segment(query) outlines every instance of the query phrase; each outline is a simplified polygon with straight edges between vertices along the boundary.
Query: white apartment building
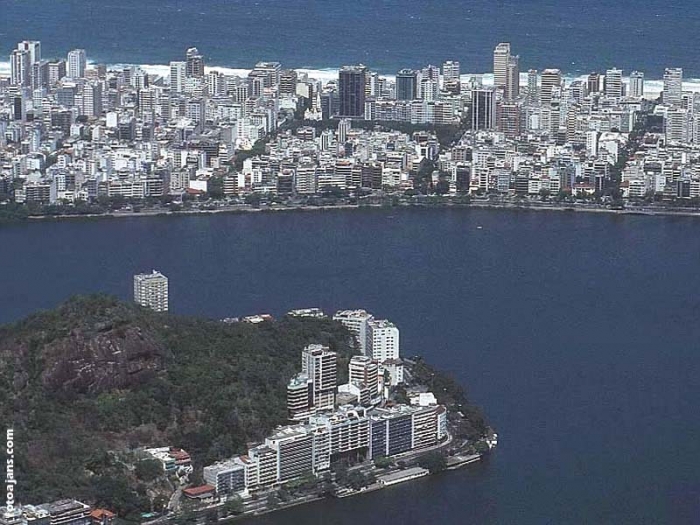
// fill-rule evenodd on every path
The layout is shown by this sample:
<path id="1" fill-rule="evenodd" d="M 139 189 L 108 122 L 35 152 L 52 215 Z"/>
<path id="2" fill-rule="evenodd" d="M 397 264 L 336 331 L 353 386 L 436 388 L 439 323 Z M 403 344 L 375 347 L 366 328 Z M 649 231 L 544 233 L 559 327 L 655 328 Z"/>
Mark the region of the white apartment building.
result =
<path id="1" fill-rule="evenodd" d="M 378 365 L 369 356 L 353 356 L 350 361 L 348 366 L 349 370 L 349 382 L 352 384 L 362 385 L 363 384 L 369 388 L 373 396 L 378 393 L 380 386 L 378 374 Z"/>
<path id="2" fill-rule="evenodd" d="M 168 290 L 168 278 L 158 271 L 154 270 L 149 274 L 138 274 L 134 276 L 134 301 L 142 306 L 149 308 L 155 311 L 162 312 L 168 311 L 169 307 Z"/>
<path id="3" fill-rule="evenodd" d="M 373 319 L 373 315 L 364 310 L 343 310 L 338 312 L 333 316 L 333 320 L 340 322 L 355 336 L 359 344 L 361 353 L 364 355 L 368 355 L 367 350 L 367 330 L 368 322 Z"/>
<path id="4" fill-rule="evenodd" d="M 302 352 L 302 374 L 308 378 L 313 384 L 313 407 L 317 410 L 332 410 L 335 402 L 335 392 L 337 384 L 337 364 L 336 366 L 337 353 L 330 351 L 327 347 L 317 344 L 311 344 L 304 348 Z"/>
<path id="5" fill-rule="evenodd" d="M 367 353 L 372 359 L 381 363 L 387 360 L 398 359 L 400 354 L 399 339 L 399 330 L 394 324 L 387 320 L 377 320 L 373 319 L 367 322 L 367 330 L 366 349 Z"/>
<path id="6" fill-rule="evenodd" d="M 85 49 L 76 49 L 69 52 L 67 56 L 67 76 L 74 79 L 85 77 L 86 64 L 87 64 Z"/>

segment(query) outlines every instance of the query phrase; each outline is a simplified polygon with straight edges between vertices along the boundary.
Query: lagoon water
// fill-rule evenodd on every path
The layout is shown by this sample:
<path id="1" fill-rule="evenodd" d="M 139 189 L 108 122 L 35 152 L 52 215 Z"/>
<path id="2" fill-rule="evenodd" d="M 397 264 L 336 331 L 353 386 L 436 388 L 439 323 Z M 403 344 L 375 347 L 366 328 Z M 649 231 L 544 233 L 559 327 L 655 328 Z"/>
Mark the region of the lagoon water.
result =
<path id="1" fill-rule="evenodd" d="M 0 322 L 15 320 L 35 310 L 52 306 L 74 293 L 102 291 L 130 299 L 132 274 L 156 267 L 170 277 L 172 311 L 218 318 L 264 312 L 279 315 L 294 307 L 320 306 L 326 310 L 363 307 L 400 325 L 403 354 L 422 354 L 437 366 L 454 374 L 482 407 L 501 436 L 499 448 L 487 463 L 358 497 L 304 506 L 251 522 L 264 524 L 505 523 L 696 523 L 700 512 L 700 344 L 699 220 L 569 213 L 399 209 L 74 221 L 22 224 L 0 228 Z"/>

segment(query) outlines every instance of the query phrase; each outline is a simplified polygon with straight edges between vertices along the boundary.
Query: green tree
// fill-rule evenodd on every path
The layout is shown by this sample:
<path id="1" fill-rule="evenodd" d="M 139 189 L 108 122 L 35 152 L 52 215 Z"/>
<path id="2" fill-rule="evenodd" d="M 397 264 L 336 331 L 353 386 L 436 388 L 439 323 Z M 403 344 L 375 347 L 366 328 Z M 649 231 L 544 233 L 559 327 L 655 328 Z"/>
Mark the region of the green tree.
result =
<path id="1" fill-rule="evenodd" d="M 277 495 L 273 493 L 271 493 L 267 495 L 266 504 L 267 508 L 273 510 L 279 508 L 280 504 L 280 501 Z"/>
<path id="2" fill-rule="evenodd" d="M 223 506 L 223 512 L 224 516 L 237 515 L 242 513 L 244 509 L 243 499 L 238 495 L 236 494 L 229 497 L 226 501 Z"/>
<path id="3" fill-rule="evenodd" d="M 152 481 L 163 474 L 163 468 L 161 462 L 153 459 L 146 459 L 138 462 L 135 466 L 135 474 L 138 479 L 147 482 Z"/>
<path id="4" fill-rule="evenodd" d="M 445 195 L 449 193 L 450 188 L 450 184 L 448 180 L 444 178 L 441 178 L 435 186 L 435 193 L 439 195 Z"/>
<path id="5" fill-rule="evenodd" d="M 429 470 L 431 474 L 439 472 L 445 470 L 447 467 L 446 459 L 442 453 L 438 451 L 431 451 L 418 458 L 418 463 L 421 467 Z"/>
<path id="6" fill-rule="evenodd" d="M 374 462 L 377 467 L 380 468 L 386 468 L 391 466 L 395 463 L 394 462 L 393 458 L 386 456 L 380 456 L 376 458 L 375 458 Z"/>

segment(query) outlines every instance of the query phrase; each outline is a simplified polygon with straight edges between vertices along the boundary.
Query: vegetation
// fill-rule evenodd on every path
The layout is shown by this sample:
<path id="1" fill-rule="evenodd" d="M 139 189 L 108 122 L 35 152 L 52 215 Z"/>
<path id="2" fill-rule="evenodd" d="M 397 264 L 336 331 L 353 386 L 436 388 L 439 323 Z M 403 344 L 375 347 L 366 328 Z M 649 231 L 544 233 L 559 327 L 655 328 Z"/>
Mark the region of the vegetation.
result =
<path id="1" fill-rule="evenodd" d="M 472 441 L 477 441 L 488 434 L 489 428 L 481 410 L 474 405 L 470 403 L 463 388 L 449 374 L 439 373 L 419 358 L 411 370 L 415 383 L 426 385 L 430 391 L 434 393 L 439 403 L 445 405 L 448 410 L 448 416 L 455 430 L 455 437 L 468 439 Z"/>
<path id="2" fill-rule="evenodd" d="M 418 465 L 428 470 L 432 474 L 446 470 L 447 464 L 445 457 L 440 451 L 430 451 L 418 458 Z"/>
<path id="3" fill-rule="evenodd" d="M 223 517 L 241 514 L 244 509 L 243 501 L 238 494 L 229 497 L 223 506 L 222 513 Z"/>
<path id="4" fill-rule="evenodd" d="M 386 468 L 391 466 L 395 463 L 394 462 L 393 458 L 385 456 L 378 456 L 374 461 L 376 467 L 381 468 Z"/>
<path id="5" fill-rule="evenodd" d="M 196 468 L 244 451 L 248 442 L 260 440 L 276 426 L 286 421 L 285 391 L 288 379 L 298 371 L 299 351 L 311 342 L 324 343 L 340 353 L 339 373 L 346 375 L 347 361 L 353 350 L 351 337 L 342 325 L 328 320 L 286 318 L 258 325 L 234 324 L 155 313 L 107 296 L 75 297 L 55 310 L 36 314 L 16 324 L 0 328 L 0 417 L 15 427 L 18 470 L 22 472 L 18 488 L 25 503 L 39 503 L 65 497 L 74 497 L 110 508 L 127 517 L 151 510 L 158 491 L 153 490 L 155 467 L 150 461 L 140 461 L 133 470 L 111 450 L 127 455 L 134 447 L 175 445 L 191 453 Z"/>
<path id="6" fill-rule="evenodd" d="M 163 469 L 161 463 L 156 460 L 141 460 L 135 464 L 135 474 L 138 479 L 143 481 L 150 482 L 163 475 Z"/>

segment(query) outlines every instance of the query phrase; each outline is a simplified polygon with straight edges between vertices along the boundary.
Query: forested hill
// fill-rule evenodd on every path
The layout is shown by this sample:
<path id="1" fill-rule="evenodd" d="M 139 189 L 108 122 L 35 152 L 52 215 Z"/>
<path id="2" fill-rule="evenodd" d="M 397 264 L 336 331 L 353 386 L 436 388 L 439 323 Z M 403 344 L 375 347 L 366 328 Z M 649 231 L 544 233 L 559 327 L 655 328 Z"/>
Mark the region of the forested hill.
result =
<path id="1" fill-rule="evenodd" d="M 149 506 L 143 487 L 134 491 L 132 475 L 106 451 L 129 450 L 139 446 L 179 446 L 190 452 L 197 467 L 245 450 L 246 443 L 262 439 L 270 430 L 286 421 L 285 388 L 290 377 L 300 370 L 300 351 L 307 343 L 324 343 L 340 354 L 339 375 L 347 370 L 346 363 L 353 350 L 351 336 L 343 326 L 330 320 L 285 318 L 257 325 L 235 324 L 155 313 L 107 296 L 75 297 L 54 310 L 38 313 L 18 323 L 0 328 L 0 420 L 14 427 L 19 499 L 23 503 L 40 503 L 68 496 L 103 505 L 127 514 Z"/>

